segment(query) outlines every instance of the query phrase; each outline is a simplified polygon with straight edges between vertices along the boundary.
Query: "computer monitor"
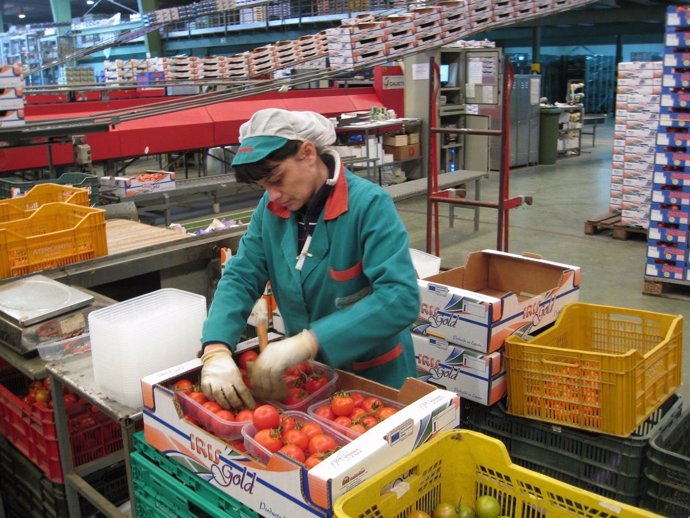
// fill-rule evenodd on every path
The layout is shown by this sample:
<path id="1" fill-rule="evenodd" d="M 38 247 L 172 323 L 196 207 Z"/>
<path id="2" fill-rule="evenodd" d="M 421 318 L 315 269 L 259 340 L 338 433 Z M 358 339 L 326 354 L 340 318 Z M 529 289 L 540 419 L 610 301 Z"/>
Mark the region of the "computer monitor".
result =
<path id="1" fill-rule="evenodd" d="M 444 86 L 448 84 L 450 75 L 450 65 L 448 64 L 441 64 L 440 67 L 440 79 L 439 79 L 442 86 Z"/>

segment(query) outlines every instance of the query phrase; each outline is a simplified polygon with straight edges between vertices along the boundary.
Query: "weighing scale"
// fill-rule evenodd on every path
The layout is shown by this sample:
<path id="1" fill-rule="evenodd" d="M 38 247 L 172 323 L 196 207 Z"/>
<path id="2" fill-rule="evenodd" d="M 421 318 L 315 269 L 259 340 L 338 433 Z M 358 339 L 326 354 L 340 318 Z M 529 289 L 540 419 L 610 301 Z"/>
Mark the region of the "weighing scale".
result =
<path id="1" fill-rule="evenodd" d="M 34 353 L 39 345 L 43 343 L 61 340 L 84 333 L 88 325 L 87 320 L 88 313 L 102 305 L 94 304 L 96 297 L 92 294 L 64 284 L 42 275 L 35 275 L 0 285 L 0 341 L 6 345 L 22 354 Z"/>

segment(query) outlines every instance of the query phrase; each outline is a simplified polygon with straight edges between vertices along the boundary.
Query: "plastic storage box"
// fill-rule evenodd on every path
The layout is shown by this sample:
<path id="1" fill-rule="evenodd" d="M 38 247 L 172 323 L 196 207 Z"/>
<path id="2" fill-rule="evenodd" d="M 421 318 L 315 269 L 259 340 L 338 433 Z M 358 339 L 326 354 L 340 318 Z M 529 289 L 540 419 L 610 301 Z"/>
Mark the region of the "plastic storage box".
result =
<path id="1" fill-rule="evenodd" d="M 27 218 L 1 223 L 0 224 L 0 278 L 24 275 L 32 272 L 54 268 L 106 255 L 108 251 L 105 226 L 105 210 L 97 209 L 66 203 L 49 203 L 40 207 Z"/>
<path id="2" fill-rule="evenodd" d="M 501 440 L 505 444 L 513 462 L 536 472 L 553 477 L 561 481 L 628 504 L 639 505 L 643 491 L 643 465 L 651 442 L 661 429 L 679 420 L 682 412 L 682 400 L 675 394 L 641 424 L 630 437 L 622 438 L 557 426 L 506 414 L 502 403 L 490 407 L 463 400 L 462 427 L 481 432 Z"/>
<path id="3" fill-rule="evenodd" d="M 34 211 L 46 203 L 63 202 L 89 207 L 89 198 L 88 191 L 89 190 L 56 184 L 48 183 L 35 186 L 21 197 L 3 200 L 0 200 L 0 222 L 5 222 L 28 217 Z"/>
<path id="4" fill-rule="evenodd" d="M 641 501 L 641 505 L 665 516 L 674 516 L 685 517 L 690 516 L 690 412 L 687 412 L 677 421 L 667 423 L 651 441 L 644 464 L 643 477 L 643 493 Z"/>
<path id="5" fill-rule="evenodd" d="M 316 420 L 326 424 L 342 434 L 352 439 L 358 437 L 358 434 L 347 428 L 333 421 L 324 418 L 316 413 L 317 408 L 330 403 L 330 399 L 322 399 L 309 406 L 308 410 L 308 414 Z M 351 394 L 356 393 L 362 396 L 363 398 L 374 397 L 380 400 L 384 406 L 395 408 L 397 410 L 405 406 L 396 402 L 365 391 L 351 390 L 346 391 Z"/>
<path id="6" fill-rule="evenodd" d="M 599 305 L 576 303 L 565 306 L 552 328 L 528 340 L 515 335 L 508 337 L 504 345 L 508 377 L 508 412 L 515 415 L 612 435 L 627 437 L 665 401 L 674 394 L 681 382 L 683 316 Z"/>
<path id="7" fill-rule="evenodd" d="M 133 443 L 135 451 L 131 454 L 132 474 L 136 505 L 136 515 L 148 518 L 165 518 L 173 516 L 179 518 L 259 518 L 258 514 L 212 485 L 201 477 L 193 473 L 189 469 L 156 450 L 145 442 L 143 432 L 135 433 Z"/>
<path id="8" fill-rule="evenodd" d="M 415 509 L 430 513 L 441 502 L 462 502 L 471 507 L 478 496 L 491 495 L 498 500 L 502 508 L 501 515 L 513 518 L 559 518 L 565 516 L 624 518 L 658 516 L 653 514 L 568 485 L 549 477 L 536 473 L 512 463 L 504 445 L 498 440 L 474 431 L 455 430 L 442 432 L 408 455 L 339 498 L 334 505 L 335 516 L 339 518 L 377 517 L 386 518 L 406 517 Z"/>
<path id="9" fill-rule="evenodd" d="M 99 179 L 97 176 L 83 173 L 69 172 L 61 175 L 55 179 L 46 179 L 31 181 L 25 181 L 6 178 L 0 178 L 0 198 L 13 198 L 24 194 L 36 185 L 47 183 L 55 183 L 63 185 L 87 189 L 91 205 L 96 205 L 99 200 Z"/>
<path id="10" fill-rule="evenodd" d="M 96 383 L 110 397 L 132 408 L 142 407 L 141 377 L 182 363 L 195 358 L 200 346 L 201 331 L 206 315 L 206 300 L 204 296 L 172 288 L 165 288 L 93 311 L 88 316 L 91 339 L 93 370 Z"/>
<path id="11" fill-rule="evenodd" d="M 251 422 L 242 428 L 242 435 L 244 439 L 244 446 L 249 454 L 263 464 L 266 465 L 274 454 L 257 442 L 254 438 L 257 432 L 256 428 Z M 332 427 L 317 420 L 305 413 L 294 411 L 282 412 L 281 416 L 293 417 L 297 423 L 303 424 L 309 422 L 314 422 L 320 425 L 325 433 L 332 436 L 340 448 L 352 440 L 337 431 Z"/>
<path id="12" fill-rule="evenodd" d="M 326 397 L 334 392 L 337 382 L 338 377 L 336 371 L 332 368 L 324 364 L 314 361 L 309 361 L 309 364 L 314 374 L 326 377 L 328 381 L 324 386 L 310 394 L 298 403 L 294 404 L 288 404 L 278 401 L 269 401 L 274 405 L 286 411 L 292 411 L 307 412 L 309 406 L 316 401 Z"/>

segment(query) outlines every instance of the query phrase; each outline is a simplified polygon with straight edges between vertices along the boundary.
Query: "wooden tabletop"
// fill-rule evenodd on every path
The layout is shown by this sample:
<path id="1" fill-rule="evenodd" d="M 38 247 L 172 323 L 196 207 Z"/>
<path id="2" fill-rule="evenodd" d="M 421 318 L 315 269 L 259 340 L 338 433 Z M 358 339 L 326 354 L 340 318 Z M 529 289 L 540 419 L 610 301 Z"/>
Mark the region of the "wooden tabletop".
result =
<path id="1" fill-rule="evenodd" d="M 108 254 L 112 255 L 163 243 L 184 240 L 193 236 L 190 234 L 184 234 L 180 232 L 166 228 L 153 226 L 135 221 L 122 219 L 108 219 L 106 222 L 106 237 L 108 245 Z"/>

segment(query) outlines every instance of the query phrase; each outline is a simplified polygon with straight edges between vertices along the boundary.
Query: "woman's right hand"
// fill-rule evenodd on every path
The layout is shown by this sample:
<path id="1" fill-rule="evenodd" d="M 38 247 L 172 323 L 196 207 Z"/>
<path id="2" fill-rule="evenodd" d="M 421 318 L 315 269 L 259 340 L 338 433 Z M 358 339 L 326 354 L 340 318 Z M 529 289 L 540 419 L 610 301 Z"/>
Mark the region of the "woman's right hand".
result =
<path id="1" fill-rule="evenodd" d="M 232 354 L 224 344 L 210 344 L 205 347 L 204 352 L 201 358 L 203 365 L 201 373 L 201 388 L 206 397 L 215 401 L 226 409 L 233 408 L 239 409 L 244 408 L 255 409 L 255 402 L 253 397 L 243 380 L 242 374 L 232 358 Z"/>

